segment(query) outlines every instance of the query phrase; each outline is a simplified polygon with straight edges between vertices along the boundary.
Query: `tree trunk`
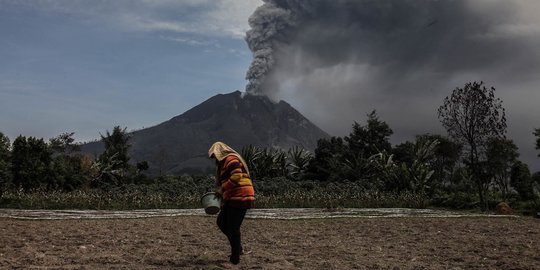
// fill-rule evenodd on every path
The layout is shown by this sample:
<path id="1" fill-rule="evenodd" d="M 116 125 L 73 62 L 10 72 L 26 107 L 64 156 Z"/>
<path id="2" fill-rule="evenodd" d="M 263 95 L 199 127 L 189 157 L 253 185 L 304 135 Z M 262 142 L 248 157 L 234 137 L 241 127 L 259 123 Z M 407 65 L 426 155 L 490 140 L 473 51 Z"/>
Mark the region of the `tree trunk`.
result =
<path id="1" fill-rule="evenodd" d="M 487 205 L 484 194 L 483 190 L 483 186 L 482 181 L 480 178 L 476 178 L 477 185 L 479 198 L 480 200 L 480 206 L 482 211 L 486 211 L 487 209 Z"/>

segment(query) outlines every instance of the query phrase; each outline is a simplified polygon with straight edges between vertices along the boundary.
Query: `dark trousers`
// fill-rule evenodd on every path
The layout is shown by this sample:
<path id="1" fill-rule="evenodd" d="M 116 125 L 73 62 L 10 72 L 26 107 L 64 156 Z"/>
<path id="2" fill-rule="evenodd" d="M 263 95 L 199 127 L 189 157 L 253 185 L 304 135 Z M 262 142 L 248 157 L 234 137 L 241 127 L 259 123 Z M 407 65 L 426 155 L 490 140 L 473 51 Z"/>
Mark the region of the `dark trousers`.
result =
<path id="1" fill-rule="evenodd" d="M 220 229 L 227 237 L 229 241 L 231 248 L 231 257 L 235 257 L 238 258 L 242 250 L 241 242 L 241 238 L 240 227 L 244 219 L 247 209 L 239 208 L 223 207 L 220 212 L 217 218 L 217 224 Z"/>

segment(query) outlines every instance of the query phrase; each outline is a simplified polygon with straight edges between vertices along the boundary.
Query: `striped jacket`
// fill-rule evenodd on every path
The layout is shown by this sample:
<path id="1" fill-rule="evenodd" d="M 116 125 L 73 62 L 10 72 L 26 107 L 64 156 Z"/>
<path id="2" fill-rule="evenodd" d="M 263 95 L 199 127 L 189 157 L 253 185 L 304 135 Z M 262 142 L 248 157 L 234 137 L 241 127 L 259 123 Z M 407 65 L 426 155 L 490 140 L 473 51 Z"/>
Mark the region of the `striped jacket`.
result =
<path id="1" fill-rule="evenodd" d="M 229 155 L 219 163 L 218 170 L 219 181 L 223 192 L 223 198 L 225 206 L 228 206 L 242 208 L 250 208 L 254 206 L 255 194 L 252 182 L 243 165 L 239 158 L 234 155 Z"/>

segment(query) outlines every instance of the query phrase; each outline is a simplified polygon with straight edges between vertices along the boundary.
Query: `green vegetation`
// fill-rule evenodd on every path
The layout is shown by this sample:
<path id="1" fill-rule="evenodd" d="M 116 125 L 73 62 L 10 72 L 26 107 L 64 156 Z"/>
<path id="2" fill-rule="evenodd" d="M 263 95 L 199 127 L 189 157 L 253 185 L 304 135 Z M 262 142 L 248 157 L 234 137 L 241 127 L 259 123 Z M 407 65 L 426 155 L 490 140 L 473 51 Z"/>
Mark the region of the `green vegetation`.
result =
<path id="1" fill-rule="evenodd" d="M 368 114 L 365 125 L 354 122 L 349 136 L 320 139 L 313 154 L 297 146 L 288 150 L 248 146 L 240 150 L 249 167 L 257 191 L 257 207 L 414 207 L 442 207 L 458 209 L 493 209 L 498 202 L 505 201 L 517 210 L 531 214 L 540 212 L 540 172 L 531 173 L 527 165 L 520 161 L 517 147 L 512 140 L 505 137 L 506 130 L 505 115 L 501 100 L 494 97 L 494 88 L 486 89 L 483 84 L 474 82 L 454 90 L 439 109 L 438 115 L 449 136 L 430 134 L 417 135 L 415 139 L 392 146 L 388 140 L 393 132 L 389 125 L 378 117 L 375 111 Z M 202 194 L 213 189 L 214 180 L 212 175 L 169 175 L 149 176 L 144 173 L 150 168 L 146 162 L 132 163 L 129 158 L 130 138 L 125 128 L 116 127 L 101 138 L 105 146 L 104 152 L 96 159 L 80 153 L 71 133 L 64 133 L 46 142 L 42 139 L 19 136 L 12 143 L 0 132 L 0 207 L 23 208 L 135 209 L 154 208 L 199 208 L 199 199 Z M 532 132 L 537 138 L 536 148 L 540 149 L 540 128 Z"/>
<path id="2" fill-rule="evenodd" d="M 467 83 L 463 88 L 457 88 L 452 92 L 450 96 L 445 98 L 443 105 L 438 109 L 438 114 L 442 124 L 446 129 L 448 133 L 456 142 L 464 143 L 466 155 L 463 161 L 467 166 L 471 175 L 480 199 L 481 203 L 486 203 L 486 196 L 490 186 L 491 176 L 486 169 L 490 169 L 486 166 L 484 149 L 490 140 L 499 138 L 503 138 L 507 128 L 505 113 L 501 100 L 495 97 L 495 88 L 487 89 L 482 82 Z"/>
<path id="3" fill-rule="evenodd" d="M 208 187 L 212 185 L 214 180 L 210 177 L 198 177 L 184 176 L 182 177 L 167 177 L 160 179 L 159 184 L 135 185 L 129 185 L 122 188 L 108 191 L 96 189 L 78 190 L 69 192 L 57 191 L 34 191 L 30 192 L 16 191 L 5 192 L 0 202 L 3 207 L 11 208 L 48 209 L 144 209 L 167 208 L 200 208 L 200 196 L 208 191 Z M 293 182 L 285 178 L 272 178 L 255 182 L 255 187 L 258 191 L 256 205 L 261 208 L 288 207 L 326 207 L 330 208 L 345 207 L 397 207 L 420 208 L 426 207 L 428 202 L 424 197 L 410 192 L 387 194 L 372 192 L 365 192 L 357 183 L 327 183 L 323 184 L 313 181 L 305 181 Z"/>
<path id="4" fill-rule="evenodd" d="M 0 197 L 11 184 L 12 175 L 11 174 L 11 160 L 10 143 L 9 139 L 4 134 L 0 132 Z"/>
<path id="5" fill-rule="evenodd" d="M 536 149 L 540 150 L 540 128 L 538 128 L 533 132 L 533 135 L 537 136 L 536 137 L 536 145 L 535 149 Z M 538 155 L 540 158 L 540 153 Z"/>

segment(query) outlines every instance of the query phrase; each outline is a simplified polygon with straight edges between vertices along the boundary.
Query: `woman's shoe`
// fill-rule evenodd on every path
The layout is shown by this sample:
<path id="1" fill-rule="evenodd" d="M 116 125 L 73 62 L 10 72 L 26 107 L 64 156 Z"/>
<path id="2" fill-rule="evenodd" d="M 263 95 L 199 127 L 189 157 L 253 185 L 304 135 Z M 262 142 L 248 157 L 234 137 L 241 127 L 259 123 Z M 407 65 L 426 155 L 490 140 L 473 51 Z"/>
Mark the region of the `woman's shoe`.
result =
<path id="1" fill-rule="evenodd" d="M 239 255 L 233 256 L 235 255 L 231 255 L 230 257 L 229 255 L 229 260 L 231 263 L 236 265 L 239 264 L 240 260 L 240 256 Z"/>

